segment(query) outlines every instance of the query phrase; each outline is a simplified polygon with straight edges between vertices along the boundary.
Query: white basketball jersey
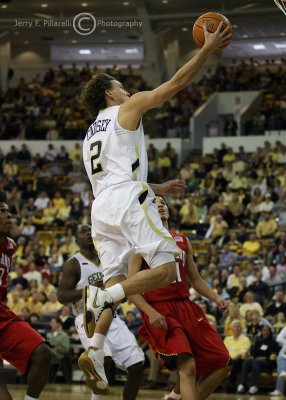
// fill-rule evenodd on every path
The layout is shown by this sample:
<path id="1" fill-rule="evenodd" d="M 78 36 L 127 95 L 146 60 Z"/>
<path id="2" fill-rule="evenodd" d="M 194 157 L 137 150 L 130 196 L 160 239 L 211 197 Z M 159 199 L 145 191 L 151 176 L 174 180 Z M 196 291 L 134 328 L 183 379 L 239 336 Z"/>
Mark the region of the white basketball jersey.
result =
<path id="1" fill-rule="evenodd" d="M 80 279 L 75 288 L 77 290 L 83 289 L 86 286 L 97 286 L 98 284 L 103 282 L 103 274 L 100 265 L 98 266 L 89 260 L 85 257 L 79 252 L 72 256 L 71 259 L 74 258 L 79 262 L 80 268 Z M 73 311 L 75 315 L 83 313 L 83 301 L 79 299 L 79 301 L 72 305 Z"/>
<path id="2" fill-rule="evenodd" d="M 147 176 L 148 166 L 143 127 L 141 121 L 137 131 L 129 131 L 120 127 L 117 119 L 120 106 L 116 105 L 105 109 L 99 113 L 96 119 L 89 128 L 83 143 L 83 159 L 86 171 L 92 186 L 95 199 L 105 188 L 125 182 L 133 181 L 147 181 Z"/>

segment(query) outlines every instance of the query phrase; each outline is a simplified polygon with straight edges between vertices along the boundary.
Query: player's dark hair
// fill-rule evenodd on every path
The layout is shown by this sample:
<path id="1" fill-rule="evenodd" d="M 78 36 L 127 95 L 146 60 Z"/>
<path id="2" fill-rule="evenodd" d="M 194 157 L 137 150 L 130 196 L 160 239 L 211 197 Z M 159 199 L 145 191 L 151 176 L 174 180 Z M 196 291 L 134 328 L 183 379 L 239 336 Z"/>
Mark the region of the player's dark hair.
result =
<path id="1" fill-rule="evenodd" d="M 114 77 L 105 73 L 100 73 L 92 77 L 92 79 L 83 86 L 80 97 L 84 104 L 87 110 L 93 118 L 96 118 L 100 110 L 106 108 L 107 106 L 105 95 L 105 91 L 112 88 L 112 83 L 115 79 Z"/>

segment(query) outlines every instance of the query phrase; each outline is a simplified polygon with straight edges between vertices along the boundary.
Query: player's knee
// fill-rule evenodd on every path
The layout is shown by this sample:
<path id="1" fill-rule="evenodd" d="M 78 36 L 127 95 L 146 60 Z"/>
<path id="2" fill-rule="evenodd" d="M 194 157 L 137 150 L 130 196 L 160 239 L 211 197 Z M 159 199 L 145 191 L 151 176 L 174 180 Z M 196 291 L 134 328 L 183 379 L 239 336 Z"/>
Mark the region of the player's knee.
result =
<path id="1" fill-rule="evenodd" d="M 232 369 L 232 365 L 229 365 L 223 368 L 222 369 L 221 371 L 222 375 L 222 379 L 224 379 L 228 377 L 229 376 Z"/>
<path id="2" fill-rule="evenodd" d="M 193 357 L 191 357 L 187 359 L 180 365 L 179 370 L 179 374 L 181 378 L 188 378 L 195 377 L 196 375 L 196 366 Z"/>
<path id="3" fill-rule="evenodd" d="M 42 366 L 49 366 L 52 357 L 52 353 L 51 350 L 46 344 L 42 343 L 34 349 L 33 354 L 32 352 L 31 360 L 33 363 L 38 364 Z"/>

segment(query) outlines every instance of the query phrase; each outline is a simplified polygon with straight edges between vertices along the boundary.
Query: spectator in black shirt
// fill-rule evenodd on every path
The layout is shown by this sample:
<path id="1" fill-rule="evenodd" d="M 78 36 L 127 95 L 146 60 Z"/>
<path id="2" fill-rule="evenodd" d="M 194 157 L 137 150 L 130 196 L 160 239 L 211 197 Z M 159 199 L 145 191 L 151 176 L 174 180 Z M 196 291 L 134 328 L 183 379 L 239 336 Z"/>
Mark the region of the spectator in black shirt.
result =
<path id="1" fill-rule="evenodd" d="M 248 393 L 251 394 L 255 394 L 259 391 L 258 384 L 259 376 L 261 371 L 272 372 L 276 365 L 276 357 L 278 353 L 279 348 L 277 342 L 273 339 L 272 332 L 269 326 L 264 325 L 261 332 L 261 336 L 256 337 L 254 344 L 251 350 L 251 354 L 253 358 L 248 359 L 243 362 L 241 374 L 241 382 L 237 390 L 238 393 L 244 393 L 248 374 L 251 373 L 250 387 Z"/>
<path id="2" fill-rule="evenodd" d="M 17 275 L 17 277 L 13 279 L 11 283 L 14 288 L 17 284 L 21 284 L 21 285 L 24 291 L 25 290 L 28 288 L 29 284 L 28 280 L 25 278 L 23 276 L 24 273 L 22 268 L 19 266 L 18 265 L 15 269 L 15 271 Z"/>
<path id="3" fill-rule="evenodd" d="M 264 299 L 268 296 L 269 288 L 269 287 L 266 283 L 262 281 L 262 273 L 259 271 L 258 270 L 255 274 L 256 281 L 255 281 L 249 286 L 249 290 L 256 294 L 256 301 L 257 301 L 262 304 L 263 304 Z"/>
<path id="4" fill-rule="evenodd" d="M 22 144 L 21 150 L 18 153 L 18 160 L 22 162 L 27 162 L 31 160 L 31 156 L 30 152 L 25 144 Z"/>
<path id="5" fill-rule="evenodd" d="M 265 313 L 265 317 L 270 320 L 273 321 L 275 316 L 280 312 L 283 312 L 286 317 L 286 303 L 283 302 L 284 296 L 284 292 L 280 290 L 278 290 L 275 292 L 274 301 L 271 303 L 270 303 L 266 309 Z"/>
<path id="6" fill-rule="evenodd" d="M 59 317 L 62 322 L 62 328 L 66 333 L 71 334 L 76 332 L 75 325 L 75 319 L 71 314 L 71 310 L 70 306 L 66 305 L 65 305 L 60 312 L 60 313 Z"/>

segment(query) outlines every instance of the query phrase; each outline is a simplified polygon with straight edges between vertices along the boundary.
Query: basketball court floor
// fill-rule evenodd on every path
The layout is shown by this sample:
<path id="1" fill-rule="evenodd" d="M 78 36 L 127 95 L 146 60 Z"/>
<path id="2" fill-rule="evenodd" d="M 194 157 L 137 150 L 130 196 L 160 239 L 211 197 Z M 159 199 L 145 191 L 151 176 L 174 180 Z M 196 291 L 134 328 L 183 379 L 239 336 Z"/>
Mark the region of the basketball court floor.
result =
<path id="1" fill-rule="evenodd" d="M 84 384 L 80 385 L 49 384 L 46 388 L 39 400 L 83 400 L 91 398 L 90 393 L 91 393 Z M 286 396 L 282 397 L 272 397 L 268 395 L 257 395 L 253 396 L 249 395 L 237 395 L 218 393 L 216 393 L 209 397 L 209 400 L 263 400 L 286 399 Z M 138 400 L 161 400 L 162 396 L 167 393 L 159 390 L 141 390 L 138 396 Z M 25 393 L 25 386 L 17 385 L 9 385 L 9 390 L 12 396 L 13 400 L 23 400 Z M 111 400 L 122 400 L 122 386 L 118 387 L 112 387 L 109 394 L 106 396 L 102 396 L 102 399 Z"/>

